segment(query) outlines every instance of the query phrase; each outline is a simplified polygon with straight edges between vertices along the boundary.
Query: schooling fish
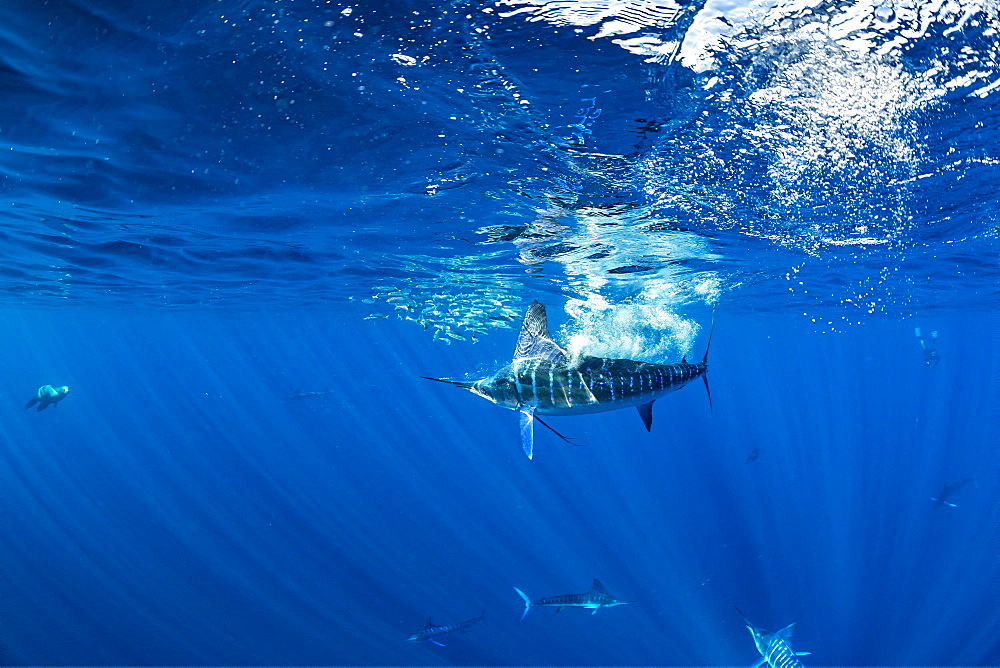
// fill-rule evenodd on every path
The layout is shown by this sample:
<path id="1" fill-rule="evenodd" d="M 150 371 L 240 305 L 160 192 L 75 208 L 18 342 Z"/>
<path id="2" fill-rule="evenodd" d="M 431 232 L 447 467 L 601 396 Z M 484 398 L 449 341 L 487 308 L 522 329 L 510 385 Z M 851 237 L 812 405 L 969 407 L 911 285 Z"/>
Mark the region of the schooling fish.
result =
<path id="1" fill-rule="evenodd" d="M 803 664 L 798 660 L 798 656 L 811 654 L 807 652 L 795 652 L 791 649 L 789 641 L 797 625 L 793 623 L 776 632 L 769 632 L 752 625 L 738 608 L 737 609 L 752 635 L 758 650 L 762 657 L 752 668 L 758 668 L 766 663 L 772 668 L 800 668 Z"/>
<path id="2" fill-rule="evenodd" d="M 611 607 L 627 604 L 631 602 L 617 599 L 610 595 L 600 581 L 595 578 L 590 591 L 582 594 L 574 594 L 545 597 L 532 601 L 526 594 L 516 587 L 513 587 L 525 602 L 525 609 L 521 617 L 522 621 L 532 606 L 542 606 L 555 607 L 557 613 L 564 607 L 579 607 L 593 610 L 593 615 L 602 607 Z"/>
<path id="3" fill-rule="evenodd" d="M 434 638 L 457 631 L 463 631 L 484 619 L 484 610 L 480 616 L 456 623 L 448 625 L 434 625 L 431 618 L 428 619 L 423 629 L 412 635 L 407 640 L 413 642 L 417 642 L 425 640 L 429 641 L 438 646 L 444 647 L 445 646 Z"/>
<path id="4" fill-rule="evenodd" d="M 548 330 L 545 307 L 535 300 L 527 310 L 511 363 L 493 375 L 475 382 L 423 377 L 427 379 L 459 386 L 498 405 L 519 412 L 522 447 L 529 460 L 533 455 L 533 423 L 538 415 L 570 416 L 602 412 L 631 407 L 636 407 L 647 431 L 651 430 L 653 402 L 663 396 L 678 389 L 700 376 L 708 392 L 707 371 L 708 346 L 701 362 L 693 364 L 684 359 L 678 364 L 657 364 L 630 360 L 584 356 L 574 359 L 553 340 Z M 538 417 L 543 426 L 549 426 Z"/>

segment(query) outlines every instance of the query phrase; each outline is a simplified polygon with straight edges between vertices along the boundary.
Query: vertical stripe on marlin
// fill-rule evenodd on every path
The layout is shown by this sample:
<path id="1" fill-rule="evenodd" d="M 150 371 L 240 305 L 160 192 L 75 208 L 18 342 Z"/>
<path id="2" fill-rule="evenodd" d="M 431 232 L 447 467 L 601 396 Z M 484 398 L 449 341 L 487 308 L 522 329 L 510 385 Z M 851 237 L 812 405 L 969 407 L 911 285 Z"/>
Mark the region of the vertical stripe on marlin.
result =
<path id="1" fill-rule="evenodd" d="M 531 364 L 525 364 L 518 375 L 519 384 L 524 386 L 521 395 L 523 397 L 527 397 L 527 402 L 535 403 L 535 391 L 531 384 Z"/>
<path id="2" fill-rule="evenodd" d="M 542 404 L 542 397 L 538 380 L 538 370 L 542 363 L 540 359 L 534 363 L 534 367 L 532 371 L 532 386 L 535 397 L 538 403 Z"/>
<path id="3" fill-rule="evenodd" d="M 774 668 L 795 668 L 802 665 L 790 648 L 783 642 L 778 640 L 774 640 L 769 648 L 766 655 L 767 663 Z"/>
<path id="4" fill-rule="evenodd" d="M 567 407 L 572 408 L 573 407 L 572 394 L 572 388 L 573 372 L 568 369 L 564 370 L 565 379 L 561 381 L 562 389 L 562 396 Z"/>
<path id="5" fill-rule="evenodd" d="M 550 364 L 540 360 L 536 364 L 534 375 L 537 396 L 539 405 L 552 403 L 552 397 L 547 380 L 547 376 L 546 371 L 550 368 Z"/>

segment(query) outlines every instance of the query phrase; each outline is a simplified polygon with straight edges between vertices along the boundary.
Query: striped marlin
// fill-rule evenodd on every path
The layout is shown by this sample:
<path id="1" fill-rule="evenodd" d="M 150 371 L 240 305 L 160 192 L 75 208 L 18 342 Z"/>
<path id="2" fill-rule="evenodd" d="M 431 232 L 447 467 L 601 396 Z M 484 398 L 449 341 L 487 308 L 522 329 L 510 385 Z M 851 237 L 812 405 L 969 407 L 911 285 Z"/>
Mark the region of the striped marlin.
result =
<path id="1" fill-rule="evenodd" d="M 931 500 L 936 502 L 935 507 L 941 506 L 943 504 L 952 507 L 957 507 L 957 505 L 947 500 L 956 492 L 956 491 L 975 480 L 974 478 L 969 478 L 950 484 L 944 484 L 943 488 L 938 497 L 932 497 Z"/>
<path id="2" fill-rule="evenodd" d="M 545 597 L 532 601 L 526 594 L 516 587 L 513 587 L 525 602 L 525 609 L 521 616 L 522 621 L 532 606 L 544 606 L 555 607 L 557 613 L 564 607 L 580 607 L 593 610 L 593 615 L 602 607 L 611 607 L 627 604 L 631 602 L 617 599 L 610 595 L 600 581 L 595 578 L 590 591 L 582 594 L 574 594 Z"/>
<path id="3" fill-rule="evenodd" d="M 630 360 L 583 356 L 574 359 L 552 339 L 548 329 L 545 306 L 534 300 L 526 312 L 511 363 L 492 375 L 474 382 L 424 377 L 428 379 L 460 386 L 497 405 L 519 412 L 522 447 L 529 460 L 533 455 L 533 423 L 537 415 L 570 416 L 602 412 L 629 407 L 636 407 L 647 431 L 651 430 L 653 403 L 662 396 L 679 389 L 700 376 L 708 392 L 707 371 L 708 347 L 701 362 L 692 364 L 683 359 L 680 363 L 658 364 Z M 543 426 L 549 426 L 538 417 Z"/>
<path id="4" fill-rule="evenodd" d="M 444 647 L 445 646 L 434 638 L 457 631 L 464 631 L 473 625 L 483 620 L 484 616 L 484 610 L 480 616 L 463 621 L 448 625 L 434 625 L 430 617 L 423 628 L 406 640 L 413 642 L 417 642 L 427 640 L 438 646 Z"/>
<path id="5" fill-rule="evenodd" d="M 793 623 L 776 632 L 769 632 L 752 625 L 738 608 L 737 609 L 751 633 L 762 658 L 751 668 L 757 668 L 766 664 L 772 668 L 801 668 L 803 664 L 798 660 L 798 656 L 811 654 L 808 652 L 794 652 L 788 644 L 797 624 Z"/>

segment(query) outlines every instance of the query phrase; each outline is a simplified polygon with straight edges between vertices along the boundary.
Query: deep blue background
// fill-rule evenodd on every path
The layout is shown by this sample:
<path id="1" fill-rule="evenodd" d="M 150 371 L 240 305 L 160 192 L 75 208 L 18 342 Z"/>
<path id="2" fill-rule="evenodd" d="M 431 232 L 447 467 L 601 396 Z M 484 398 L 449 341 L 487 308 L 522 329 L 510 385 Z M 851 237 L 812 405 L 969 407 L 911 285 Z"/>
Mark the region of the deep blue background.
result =
<path id="1" fill-rule="evenodd" d="M 8 0 L 0 18 L 0 663 L 15 664 L 751 664 L 758 655 L 734 605 L 767 630 L 800 623 L 793 643 L 811 665 L 1000 664 L 1000 113 L 987 84 L 999 77 L 996 12 L 976 11 L 948 3 L 897 50 L 866 54 L 802 36 L 795 21 L 837 24 L 855 7 L 821 5 L 748 41 L 722 42 L 717 67 L 698 73 L 677 62 L 651 62 L 596 34 L 600 26 L 502 16 L 492 0 L 329 3 L 312 0 Z M 700 359 L 714 305 L 717 321 L 710 359 L 714 414 L 698 383 L 658 402 L 651 434 L 632 410 L 551 421 L 582 447 L 571 447 L 539 428 L 534 461 L 523 457 L 514 415 L 457 389 L 419 378 L 486 375 L 510 359 L 520 315 L 534 298 L 569 332 L 641 342 L 636 357 L 656 362 L 688 343 L 661 320 L 675 314 L 704 326 L 689 355 Z M 533 610 L 523 622 L 515 585 L 534 597 L 584 592 L 595 577 L 631 605 L 604 611 Z M 437 646 L 404 642 L 427 621 L 454 623 L 484 612 L 485 621 Z M 40 414 L 22 406 L 41 384 L 69 385 L 69 398 Z M 702 4 L 692 3 L 674 25 L 647 24 L 662 39 L 682 39 Z M 940 365 L 927 368 L 913 330 L 939 331 Z M 947 508 L 933 505 L 943 484 L 973 477 Z M 913 25 L 903 23 L 871 38 L 884 46 Z"/>
<path id="2" fill-rule="evenodd" d="M 515 416 L 457 389 L 426 383 L 418 375 L 459 375 L 508 357 L 515 333 L 498 333 L 479 345 L 440 346 L 399 321 L 358 322 L 350 309 L 234 315 L 207 313 L 124 315 L 78 309 L 5 312 L 0 329 L 3 351 L 2 489 L 4 541 L 0 553 L 4 661 L 12 663 L 736 664 L 753 662 L 755 651 L 733 604 L 767 629 L 799 621 L 794 647 L 812 652 L 814 664 L 988 664 L 997 662 L 998 387 L 997 314 L 929 313 L 920 324 L 940 331 L 941 364 L 925 368 L 910 322 L 878 318 L 841 334 L 820 334 L 795 317 L 732 315 L 720 308 L 711 355 L 712 415 L 701 387 L 691 386 L 658 402 L 650 435 L 632 410 L 552 421 L 584 446 L 573 448 L 540 431 L 533 462 L 519 450 Z M 589 613 L 533 610 L 522 623 L 515 585 L 534 597 L 587 590 L 593 576 L 634 605 Z M 403 643 L 431 614 L 439 624 L 471 617 L 486 609 L 486 620 L 466 633 L 444 638 L 447 648 Z M 68 383 L 72 393 L 58 408 L 38 413 L 20 408 L 40 382 Z M 935 508 L 932 500 L 944 482 L 972 476 L 978 480 L 955 495 L 956 508 Z M 296 390 L 330 390 L 330 396 L 287 401 Z M 745 462 L 753 447 L 761 448 L 758 462 Z"/>

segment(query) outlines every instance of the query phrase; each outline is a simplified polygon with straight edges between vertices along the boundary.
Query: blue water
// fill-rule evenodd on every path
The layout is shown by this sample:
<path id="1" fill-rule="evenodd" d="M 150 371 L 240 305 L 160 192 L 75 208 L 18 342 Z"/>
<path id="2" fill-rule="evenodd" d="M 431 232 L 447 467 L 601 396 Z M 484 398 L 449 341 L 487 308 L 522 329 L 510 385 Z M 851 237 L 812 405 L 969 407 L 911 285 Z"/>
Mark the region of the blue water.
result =
<path id="1" fill-rule="evenodd" d="M 0 228 L 0 402 L 0 662 L 6 664 L 751 665 L 759 656 L 738 612 L 770 631 L 798 622 L 792 644 L 807 665 L 1000 665 L 1000 129 L 996 8 L 976 3 L 825 3 L 541 1 L 351 3 L 295 0 L 11 1 L 0 12 L 0 182 L 6 223 Z M 419 377 L 481 378 L 509 361 L 524 310 L 535 298 L 547 305 L 553 336 L 575 353 L 663 362 L 702 359 L 714 314 L 709 373 L 712 408 L 699 381 L 657 402 L 650 434 L 633 409 L 547 421 L 580 447 L 537 427 L 534 460 L 521 452 L 516 416 L 464 391 Z M 517 586 L 533 597 L 585 592 L 595 577 L 628 605 L 600 611 L 533 609 L 522 622 Z M 484 621 L 435 645 L 404 641 L 427 621 L 449 625 L 484 613 Z M 41 384 L 70 386 L 66 400 L 41 412 L 22 408 Z M 969 479 L 944 505 L 934 503 L 944 485 Z"/>

